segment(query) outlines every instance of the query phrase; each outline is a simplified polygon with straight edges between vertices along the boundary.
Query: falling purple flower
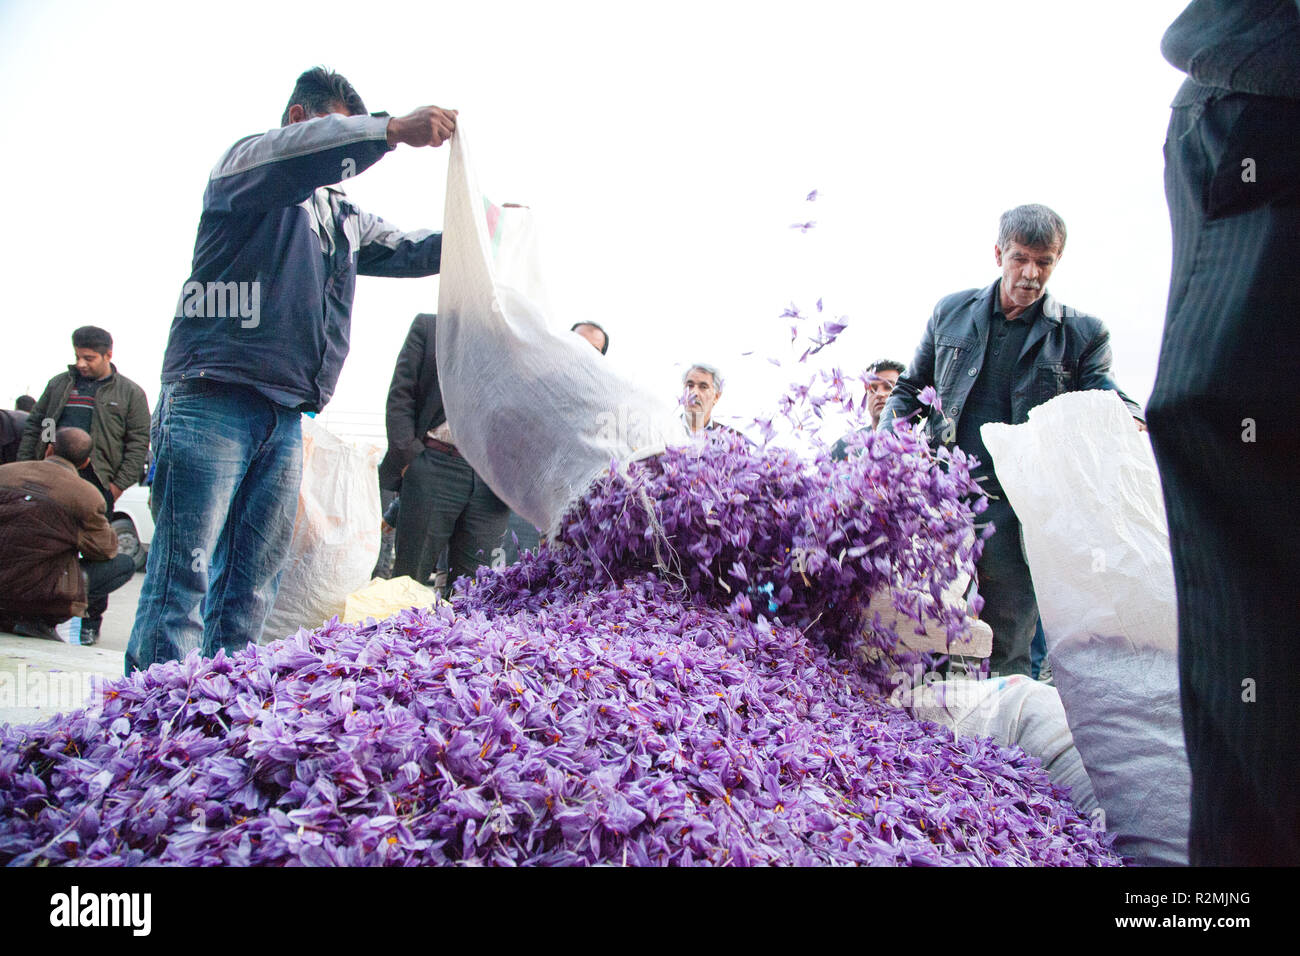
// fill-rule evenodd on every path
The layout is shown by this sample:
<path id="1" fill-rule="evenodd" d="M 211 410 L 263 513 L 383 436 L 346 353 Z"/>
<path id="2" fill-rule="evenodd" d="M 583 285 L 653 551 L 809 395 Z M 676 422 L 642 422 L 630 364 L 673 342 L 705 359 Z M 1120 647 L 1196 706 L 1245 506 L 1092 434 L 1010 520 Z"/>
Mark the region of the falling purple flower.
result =
<path id="1" fill-rule="evenodd" d="M 937 413 L 942 413 L 942 406 L 937 392 L 933 386 L 925 386 L 918 395 L 918 399 L 921 404 L 932 408 Z"/>

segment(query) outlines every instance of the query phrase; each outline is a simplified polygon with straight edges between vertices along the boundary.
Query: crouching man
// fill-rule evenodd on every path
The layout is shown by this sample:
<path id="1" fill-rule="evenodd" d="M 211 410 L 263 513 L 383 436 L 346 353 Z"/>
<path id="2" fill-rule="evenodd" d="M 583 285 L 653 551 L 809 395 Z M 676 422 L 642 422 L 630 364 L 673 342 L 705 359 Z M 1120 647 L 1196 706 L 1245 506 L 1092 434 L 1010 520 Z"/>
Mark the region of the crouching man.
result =
<path id="1" fill-rule="evenodd" d="M 0 628 L 24 635 L 58 639 L 52 625 L 68 618 L 82 616 L 81 643 L 90 644 L 97 642 L 108 594 L 125 584 L 135 572 L 132 558 L 118 554 L 116 537 L 108 523 L 101 491 L 77 473 L 89 465 L 92 448 L 91 436 L 79 428 L 60 428 L 42 461 L 25 461 L 0 465 L 0 553 L 6 557 L 0 565 Z"/>

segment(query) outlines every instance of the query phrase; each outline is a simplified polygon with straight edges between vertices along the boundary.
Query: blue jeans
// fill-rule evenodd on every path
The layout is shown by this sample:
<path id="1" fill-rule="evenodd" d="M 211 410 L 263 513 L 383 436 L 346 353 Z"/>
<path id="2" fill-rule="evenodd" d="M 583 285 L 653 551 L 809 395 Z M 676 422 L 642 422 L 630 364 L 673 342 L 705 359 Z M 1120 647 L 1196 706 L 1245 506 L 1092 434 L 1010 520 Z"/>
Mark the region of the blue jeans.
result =
<path id="1" fill-rule="evenodd" d="M 1040 676 L 1042 664 L 1047 655 L 1044 631 L 1040 615 L 1031 645 L 1031 675 L 1036 681 Z"/>
<path id="2" fill-rule="evenodd" d="M 163 386 L 157 413 L 156 469 L 152 489 L 155 530 L 125 662 L 127 674 L 160 661 L 177 660 L 196 648 L 207 658 L 223 647 L 229 654 L 257 641 L 274 602 L 291 543 L 302 471 L 301 413 L 275 404 L 251 388 L 206 381 L 184 381 Z"/>

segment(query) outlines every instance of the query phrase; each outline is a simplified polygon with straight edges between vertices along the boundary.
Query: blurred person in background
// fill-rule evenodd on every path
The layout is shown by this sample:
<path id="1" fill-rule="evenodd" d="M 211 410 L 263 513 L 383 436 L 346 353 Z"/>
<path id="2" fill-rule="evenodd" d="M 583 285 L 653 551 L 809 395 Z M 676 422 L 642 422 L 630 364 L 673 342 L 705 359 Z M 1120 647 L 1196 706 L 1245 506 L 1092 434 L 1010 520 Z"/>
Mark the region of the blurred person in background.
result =
<path id="1" fill-rule="evenodd" d="M 603 327 L 594 322 L 584 321 L 576 323 L 570 328 L 570 332 L 575 332 L 589 342 L 603 355 L 607 354 L 609 345 L 609 337 Z"/>
<path id="2" fill-rule="evenodd" d="M 887 359 L 882 359 L 875 362 L 865 370 L 866 388 L 865 400 L 868 413 L 871 419 L 870 431 L 877 429 L 882 415 L 899 377 L 906 369 L 902 363 Z M 853 432 L 837 441 L 832 448 L 831 457 L 835 460 L 842 460 L 847 457 L 849 440 Z"/>
<path id="3" fill-rule="evenodd" d="M 871 420 L 871 426 L 874 430 L 879 427 L 881 417 L 900 375 L 907 369 L 902 363 L 887 359 L 882 359 L 872 364 L 867 370 L 868 378 L 866 393 L 868 409 Z"/>
<path id="4" fill-rule="evenodd" d="M 420 314 L 415 317 L 395 364 L 386 407 L 387 452 L 378 469 L 381 489 L 400 491 L 396 522 L 396 546 L 392 577 L 408 576 L 425 585 L 443 552 L 447 548 L 448 578 L 445 595 L 459 576 L 471 576 L 482 564 L 503 562 L 502 540 L 510 511 L 455 447 L 455 425 L 447 420 L 438 379 L 436 352 L 436 315 Z"/>
<path id="5" fill-rule="evenodd" d="M 0 410 L 0 464 L 16 461 L 28 415 L 36 400 L 31 396 L 24 395 L 17 398 L 14 410 Z"/>
<path id="6" fill-rule="evenodd" d="M 90 462 L 79 473 L 101 492 L 107 515 L 124 490 L 140 480 L 148 454 L 150 412 L 143 388 L 119 373 L 113 362 L 113 339 L 105 329 L 84 325 L 72 333 L 75 363 L 51 379 L 27 417 L 18 460 L 40 460 L 53 443 L 57 428 L 78 428 L 88 433 L 93 441 Z"/>
<path id="7" fill-rule="evenodd" d="M 54 442 L 47 444 L 42 461 L 23 461 L 0 466 L 0 551 L 5 560 L 0 563 L 0 628 L 26 636 L 59 639 L 53 625 L 71 617 L 81 617 L 80 644 L 96 644 L 110 592 L 122 586 L 135 573 L 133 558 L 117 553 L 117 539 L 108 522 L 100 489 L 80 476 L 91 460 L 94 446 L 90 435 L 80 428 L 66 427 L 57 429 Z"/>
<path id="8" fill-rule="evenodd" d="M 42 460 L 53 445 L 58 429 L 73 428 L 88 433 L 93 444 L 87 461 L 79 462 L 80 476 L 100 492 L 106 517 L 111 518 L 116 502 L 124 490 L 141 481 L 149 451 L 150 435 L 150 411 L 144 389 L 120 373 L 113 362 L 113 338 L 105 329 L 84 325 L 71 334 L 75 363 L 51 379 L 26 420 L 18 461 Z M 93 611 L 91 622 L 96 633 L 107 604 L 106 594 Z"/>

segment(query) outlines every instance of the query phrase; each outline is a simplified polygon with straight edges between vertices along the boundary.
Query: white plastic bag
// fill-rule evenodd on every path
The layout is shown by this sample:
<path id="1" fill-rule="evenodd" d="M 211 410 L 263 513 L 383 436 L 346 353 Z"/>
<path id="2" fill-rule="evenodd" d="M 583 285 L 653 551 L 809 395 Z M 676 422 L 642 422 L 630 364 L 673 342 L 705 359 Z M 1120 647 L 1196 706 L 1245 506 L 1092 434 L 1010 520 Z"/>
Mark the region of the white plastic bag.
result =
<path id="1" fill-rule="evenodd" d="M 335 615 L 344 615 L 347 596 L 368 583 L 379 552 L 381 515 L 377 471 L 380 452 L 373 446 L 363 450 L 340 439 L 306 415 L 302 420 L 303 448 L 303 474 L 289 559 L 282 576 L 276 601 L 260 637 L 263 644 L 292 634 L 300 627 L 316 627 Z"/>
<path id="2" fill-rule="evenodd" d="M 1001 746 L 1018 746 L 1040 762 L 1054 784 L 1069 789 L 1071 802 L 1082 815 L 1097 817 L 1098 803 L 1084 765 L 1072 738 L 1064 708 L 1056 688 L 1022 675 L 985 679 L 953 679 L 905 686 L 895 703 L 907 706 L 917 719 L 933 721 L 949 728 L 958 736 L 990 737 Z"/>
<path id="3" fill-rule="evenodd" d="M 1032 410 L 1025 425 L 987 424 L 980 430 L 1001 484 L 1023 527 L 1024 543 L 1045 632 L 1052 671 L 1074 739 L 1119 852 L 1141 864 L 1186 864 L 1190 782 L 1182 725 L 1178 683 L 1176 603 L 1163 500 L 1149 439 L 1138 431 L 1129 412 L 1114 391 L 1068 392 Z"/>
<path id="4" fill-rule="evenodd" d="M 441 265 L 436 351 L 442 396 L 454 442 L 467 461 L 503 501 L 536 527 L 552 530 L 566 508 L 609 464 L 661 450 L 680 429 L 671 404 L 621 378 L 591 345 L 548 315 L 530 210 L 492 205 L 479 191 L 469 160 L 463 119 L 459 119 L 450 146 Z"/>

